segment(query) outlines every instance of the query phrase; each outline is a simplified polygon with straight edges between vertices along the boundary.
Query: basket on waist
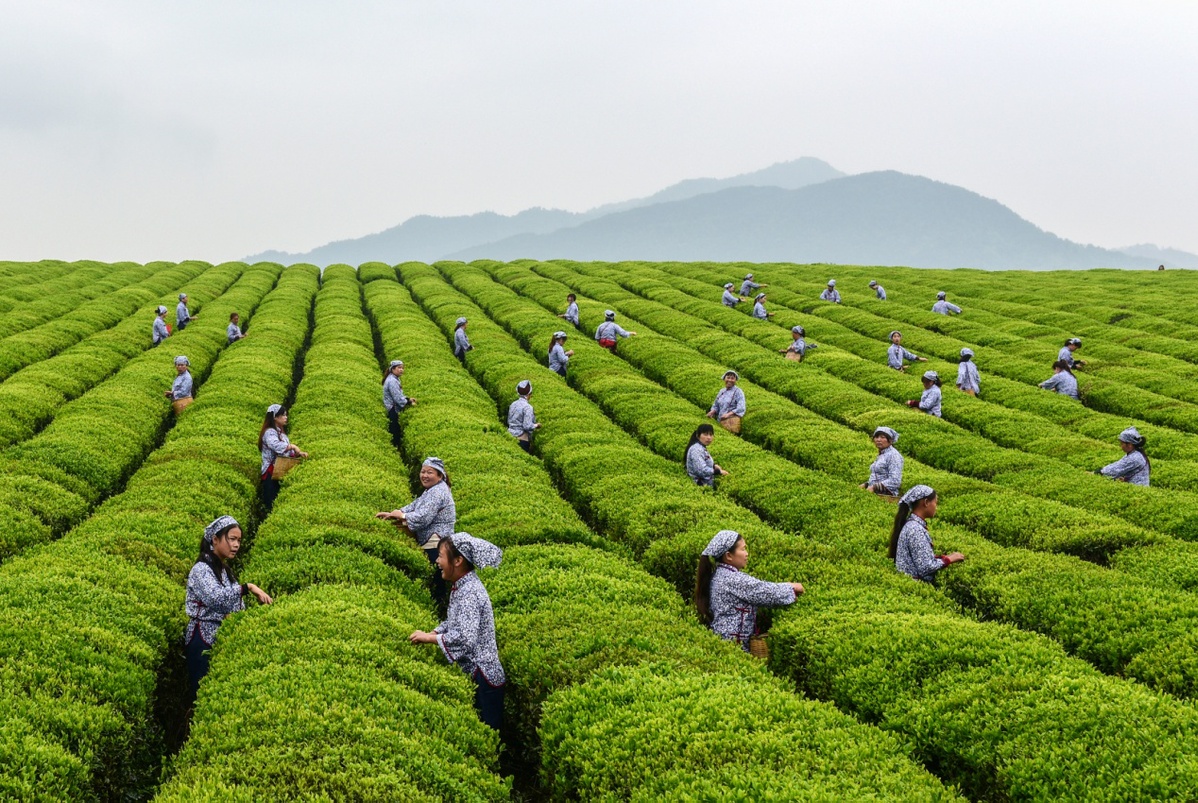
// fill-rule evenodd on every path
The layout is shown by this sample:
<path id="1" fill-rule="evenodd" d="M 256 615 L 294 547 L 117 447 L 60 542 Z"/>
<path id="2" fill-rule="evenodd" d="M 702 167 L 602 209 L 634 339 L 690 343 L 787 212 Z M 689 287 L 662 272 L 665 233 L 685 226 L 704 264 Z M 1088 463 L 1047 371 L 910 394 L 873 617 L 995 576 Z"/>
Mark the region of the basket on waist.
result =
<path id="1" fill-rule="evenodd" d="M 179 414 L 193 403 L 194 399 L 193 397 L 184 397 L 186 398 L 176 399 L 172 401 L 172 407 L 175 414 Z"/>
<path id="2" fill-rule="evenodd" d="M 753 657 L 768 661 L 769 655 L 769 648 L 765 636 L 761 634 L 755 634 L 749 638 L 749 652 Z"/>
<path id="3" fill-rule="evenodd" d="M 279 456 L 275 458 L 272 479 L 278 480 L 282 478 L 302 461 L 300 457 Z"/>
<path id="4" fill-rule="evenodd" d="M 733 434 L 740 434 L 742 418 L 739 416 L 733 415 L 722 419 L 719 422 L 722 427 Z"/>

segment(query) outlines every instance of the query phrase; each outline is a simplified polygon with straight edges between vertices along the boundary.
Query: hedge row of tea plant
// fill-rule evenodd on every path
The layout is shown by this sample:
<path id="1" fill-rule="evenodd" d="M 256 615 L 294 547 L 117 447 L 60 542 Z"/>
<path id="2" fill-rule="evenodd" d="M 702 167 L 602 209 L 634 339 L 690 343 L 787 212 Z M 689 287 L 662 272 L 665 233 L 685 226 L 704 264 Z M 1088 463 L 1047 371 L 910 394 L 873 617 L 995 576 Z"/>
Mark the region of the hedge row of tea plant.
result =
<path id="1" fill-rule="evenodd" d="M 435 625 L 428 590 L 407 575 L 426 578 L 429 563 L 412 542 L 372 514 L 408 501 L 406 470 L 389 442 L 379 400 L 381 384 L 356 276 L 346 265 L 326 268 L 315 308 L 315 326 L 291 416 L 293 440 L 312 456 L 287 476 L 273 510 L 255 535 L 244 575 L 278 597 L 274 605 L 233 617 L 222 626 L 197 703 L 190 738 L 169 769 L 171 777 L 155 798 L 163 801 L 299 799 L 358 800 L 504 800 L 510 796 L 506 783 L 497 776 L 497 740 L 472 709 L 473 686 L 460 671 L 444 665 L 435 649 L 408 644 L 408 633 Z"/>
<path id="2" fill-rule="evenodd" d="M 809 336 L 822 344 L 831 344 L 871 362 L 884 364 L 888 332 L 895 328 L 904 332 L 904 345 L 918 354 L 942 358 L 948 366 L 956 363 L 961 346 L 970 345 L 983 372 L 983 398 L 1013 410 L 1025 411 L 1059 424 L 1080 435 L 1110 444 L 1123 428 L 1134 423 L 1152 442 L 1154 455 L 1185 460 L 1198 460 L 1198 437 L 1169 428 L 1093 410 L 1057 394 L 1046 392 L 1024 382 L 1004 378 L 992 369 L 993 361 L 1007 359 L 1002 347 L 1017 339 L 1011 335 L 993 333 L 962 316 L 944 316 L 917 310 L 922 327 L 910 327 L 906 318 L 898 318 L 900 307 L 889 302 L 861 303 L 858 310 L 841 314 L 842 306 L 812 301 L 810 294 L 800 295 L 783 286 L 790 270 L 779 272 L 778 281 L 768 288 L 770 308 L 819 311 L 823 316 L 797 311 L 797 321 L 808 329 Z M 670 283 L 698 298 L 713 299 L 713 285 L 722 284 L 729 269 L 704 265 L 667 263 L 654 266 L 671 275 Z M 831 320 L 828 316 L 855 313 L 863 309 L 893 319 L 867 336 Z M 938 341 L 939 333 L 950 333 L 962 330 L 962 341 Z M 1032 375 L 1046 377 L 1052 371 L 1037 364 Z M 824 354 L 814 364 L 823 366 Z"/>
<path id="3" fill-rule="evenodd" d="M 129 263 L 107 264 L 89 261 L 78 263 L 78 268 L 64 275 L 41 282 L 36 282 L 10 289 L 9 294 L 20 293 L 22 301 L 0 315 L 0 338 L 4 338 L 67 315 L 88 301 L 144 280 L 158 270 L 159 266 Z"/>
<path id="4" fill-rule="evenodd" d="M 62 276 L 73 270 L 78 270 L 83 266 L 79 263 L 70 263 L 59 260 L 43 260 L 38 262 L 26 262 L 0 261 L 0 313 L 6 312 L 30 297 L 24 288 Z M 16 296 L 10 297 L 9 292 L 14 292 Z"/>
<path id="5" fill-rule="evenodd" d="M 118 490 L 175 421 L 170 402 L 163 395 L 175 378 L 174 359 L 177 354 L 188 355 L 198 395 L 215 359 L 228 343 L 220 316 L 236 309 L 249 315 L 278 279 L 279 267 L 264 265 L 253 269 L 227 268 L 242 275 L 224 295 L 217 289 L 226 279 L 219 278 L 207 304 L 211 317 L 198 321 L 170 341 L 174 350 L 154 349 L 126 362 L 116 374 L 58 410 L 52 423 L 35 436 L 0 453 L 0 501 L 15 516 L 36 515 L 46 526 L 38 531 L 22 530 L 5 535 L 0 557 L 8 557 L 28 545 L 60 534 L 83 518 L 100 501 Z"/>
<path id="6" fill-rule="evenodd" d="M 1198 596 L 1158 588 L 1154 584 L 1095 567 L 1070 557 L 1032 554 L 1019 549 L 995 549 L 975 538 L 961 545 L 962 534 L 953 537 L 971 557 L 968 568 L 947 574 L 947 588 L 954 598 L 987 617 L 1055 637 L 1070 651 L 1108 672 L 1122 673 L 1129 662 L 1147 660 L 1157 667 L 1171 662 L 1177 675 L 1188 676 L 1186 663 L 1177 664 L 1176 642 L 1187 635 L 1198 617 Z M 573 372 L 574 385 L 605 409 L 611 418 L 665 457 L 681 458 L 690 432 L 702 420 L 703 405 L 693 405 L 659 387 L 630 368 L 589 370 L 582 366 Z M 619 351 L 629 362 L 642 366 L 648 375 L 670 373 L 677 381 L 671 385 L 684 392 L 702 384 L 703 375 L 716 376 L 720 369 L 680 344 L 648 333 L 638 320 L 626 322 L 642 334 L 623 345 Z M 539 278 L 520 266 L 495 267 L 493 272 L 509 286 L 549 307 L 564 295 L 564 286 Z M 883 543 L 892 506 L 866 496 L 847 482 L 829 492 L 877 512 L 872 527 L 862 531 L 862 543 L 873 544 L 874 557 Z M 752 488 L 762 487 L 794 470 L 784 462 L 750 446 L 734 457 L 735 464 L 747 467 Z M 780 526 L 803 526 L 790 501 L 733 490 L 734 498 Z M 763 423 L 759 436 L 763 442 L 786 445 L 785 415 L 760 412 Z M 600 306 L 583 298 L 584 328 L 603 319 Z M 818 515 L 843 527 L 862 516 L 846 516 L 840 511 L 819 511 Z M 544 312 L 538 325 L 528 318 L 529 326 L 553 327 L 554 316 Z M 599 346 L 584 339 L 577 347 L 597 351 Z M 531 329 L 516 332 L 527 339 Z M 501 324 L 516 320 L 503 316 Z"/>
<path id="7" fill-rule="evenodd" d="M 794 697 L 738 649 L 700 627 L 665 583 L 616 555 L 573 545 L 509 547 L 502 567 L 486 578 L 496 612 L 501 653 L 513 685 L 509 693 L 522 739 L 529 745 L 536 722 L 557 743 L 581 715 L 612 737 L 588 744 L 586 764 L 604 773 L 579 772 L 580 755 L 560 746 L 544 754 L 540 772 L 547 791 L 555 797 L 594 799 L 607 796 L 650 798 L 660 787 L 659 771 L 689 777 L 690 795 L 719 798 L 747 786 L 735 776 L 752 776 L 767 753 L 777 762 L 770 787 L 786 799 L 811 793 L 835 797 L 924 795 L 940 799 L 951 794 L 905 757 L 895 741 L 826 707 Z M 405 324 L 395 324 L 397 340 L 412 357 L 412 388 L 427 386 L 426 399 L 447 374 L 462 373 L 447 346 L 456 317 L 465 311 L 475 324 L 470 333 L 476 348 L 466 359 L 472 370 L 488 374 L 526 371 L 538 406 L 553 405 L 555 396 L 568 396 L 557 376 L 524 360 L 513 366 L 512 342 L 444 284 L 427 265 L 401 265 L 405 283 L 444 332 L 439 344 L 426 346 L 429 322 L 407 314 L 403 297 L 379 280 L 368 286 L 379 320 L 405 318 Z M 677 715 L 693 693 L 689 687 L 652 686 L 659 710 L 631 725 L 625 712 L 609 705 L 603 687 L 593 688 L 589 678 L 612 667 L 649 666 L 684 683 L 739 690 L 724 699 L 718 715 L 702 722 L 706 739 L 744 747 L 715 758 L 680 748 L 672 734 L 681 726 Z M 555 523 L 571 516 L 559 497 L 525 486 L 528 528 L 556 541 Z M 468 408 L 472 420 L 495 416 L 495 403 L 475 387 L 453 395 L 455 404 Z M 405 441 L 438 427 L 454 433 L 457 420 L 412 419 L 404 423 Z M 827 737 L 800 741 L 787 738 L 793 728 L 825 729 Z M 779 703 L 793 723 L 760 714 L 763 700 Z M 452 476 L 467 479 L 494 468 L 469 462 Z M 460 503 L 461 516 L 477 516 L 471 507 L 490 503 L 476 494 Z M 529 460 L 508 436 L 509 461 Z M 756 736 L 752 748 L 742 738 L 749 725 Z M 568 694 L 571 707 L 561 708 L 555 701 Z M 537 438 L 552 437 L 552 429 L 542 429 Z M 494 531 L 505 536 L 508 525 L 499 524 Z M 475 434 L 468 424 L 458 437 Z"/>
<path id="8" fill-rule="evenodd" d="M 587 401 L 562 397 L 538 402 L 546 420 L 562 411 L 566 424 L 541 441 L 540 452 L 577 505 L 589 510 L 590 519 L 601 509 L 607 535 L 650 545 L 642 560 L 655 572 L 671 579 L 683 593 L 692 582 L 695 558 L 713 530 L 725 525 L 745 533 L 754 553 L 752 572 L 775 580 L 799 578 L 812 583 L 802 602 L 777 617 L 801 631 L 817 620 L 851 625 L 865 614 L 889 617 L 889 626 L 903 631 L 909 649 L 940 656 L 946 674 L 954 665 L 968 670 L 979 686 L 974 705 L 990 711 L 1012 710 L 1011 732 L 968 726 L 951 734 L 918 732 L 913 721 L 869 714 L 867 720 L 921 738 L 912 741 L 917 757 L 952 781 L 1013 796 L 1043 796 L 1053 789 L 1098 795 L 1102 787 L 1090 787 L 1090 767 L 1107 767 L 1117 755 L 1126 764 L 1171 768 L 1163 776 L 1174 790 L 1194 789 L 1198 778 L 1176 773 L 1174 758 L 1186 751 L 1194 725 L 1191 710 L 1136 685 L 1104 677 L 1045 638 L 999 625 L 974 625 L 953 613 L 929 587 L 848 559 L 834 545 L 839 522 L 827 522 L 818 542 L 780 533 L 744 511 L 680 478 L 673 466 L 658 472 L 662 459 L 635 444 Z M 1066 721 L 1079 723 L 1068 750 L 1057 752 L 1051 724 L 1040 721 L 1041 702 L 1021 698 L 997 700 L 985 682 L 1013 676 L 1028 682 L 1077 681 L 1099 686 L 1110 684 L 1122 703 L 1119 709 L 1095 711 L 1103 697 L 1098 691 L 1081 696 L 1060 691 L 1055 702 Z M 834 645 L 836 661 L 817 650 L 791 651 L 772 667 L 802 682 L 803 667 L 835 662 L 842 670 L 840 696 L 822 695 L 853 711 L 852 689 L 862 704 L 879 690 L 852 662 L 868 662 L 881 645 L 848 633 Z M 468 265 L 443 264 L 442 269 L 458 288 L 470 287 L 492 316 L 519 301 Z M 1168 726 L 1181 735 L 1171 742 L 1146 744 L 1131 734 L 1140 716 L 1167 712 Z M 514 372 L 473 370 L 496 399 L 503 399 Z M 960 643 L 946 654 L 936 648 L 940 632 L 966 631 L 977 645 Z M 1001 641 L 1006 646 L 1003 664 L 973 666 L 974 658 Z M 1008 780 L 1002 773 L 1016 755 L 1025 757 L 1035 774 L 1023 773 Z M 472 336 L 480 345 L 467 357 L 468 367 L 483 369 L 484 352 L 477 328 Z M 929 687 L 908 689 L 908 702 L 935 692 L 935 671 Z M 419 300 L 422 292 L 409 282 L 406 265 L 400 273 Z M 454 307 L 469 316 L 473 310 L 464 298 Z M 510 345 L 492 359 L 511 361 Z M 915 676 L 906 675 L 903 683 L 921 684 Z M 1106 746 L 1112 737 L 1121 743 L 1108 751 Z M 1127 788 L 1110 787 L 1116 797 Z"/>
<path id="9" fill-rule="evenodd" d="M 53 357 L 36 362 L 16 372 L 0 384 L 0 449 L 30 437 L 50 421 L 59 407 L 82 394 L 113 373 L 128 360 L 151 347 L 146 321 L 152 321 L 159 297 L 175 291 L 201 274 L 203 267 L 196 263 L 184 263 L 156 273 L 145 281 L 109 296 L 105 313 L 112 326 L 87 337 Z"/>
<path id="10" fill-rule="evenodd" d="M 201 395 L 122 491 L 61 539 L 8 561 L 0 569 L 0 719 L 6 724 L 0 739 L 0 796 L 10 799 L 141 799 L 157 778 L 163 743 L 162 727 L 154 711 L 175 707 L 182 688 L 180 640 L 186 620 L 183 609 L 185 578 L 195 559 L 204 526 L 218 515 L 231 514 L 252 529 L 259 458 L 256 442 L 266 404 L 286 396 L 293 380 L 294 360 L 303 343 L 318 272 L 312 267 L 287 269 L 252 317 L 254 336 L 228 347 L 213 368 Z"/>

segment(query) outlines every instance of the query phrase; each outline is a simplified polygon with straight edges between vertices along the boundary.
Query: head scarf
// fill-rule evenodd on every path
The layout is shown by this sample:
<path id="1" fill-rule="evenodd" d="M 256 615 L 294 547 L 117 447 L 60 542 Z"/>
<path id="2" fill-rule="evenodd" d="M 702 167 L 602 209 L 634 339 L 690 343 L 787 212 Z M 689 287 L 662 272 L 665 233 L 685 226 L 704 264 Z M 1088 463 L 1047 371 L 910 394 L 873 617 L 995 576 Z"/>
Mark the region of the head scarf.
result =
<path id="1" fill-rule="evenodd" d="M 609 309 L 605 311 L 604 315 L 606 320 L 614 320 L 616 316 L 615 312 Z"/>
<path id="2" fill-rule="evenodd" d="M 568 334 L 564 331 L 556 331 L 553 335 L 553 339 L 564 339 L 568 337 Z"/>
<path id="3" fill-rule="evenodd" d="M 392 369 L 398 367 L 404 366 L 404 361 L 396 359 L 390 362 L 389 368 Z"/>
<path id="4" fill-rule="evenodd" d="M 913 506 L 917 502 L 922 499 L 935 495 L 935 490 L 928 485 L 919 484 L 908 490 L 908 492 L 901 497 L 900 502 L 909 506 Z"/>
<path id="5" fill-rule="evenodd" d="M 731 530 L 721 530 L 712 538 L 702 552 L 702 555 L 715 559 L 719 559 L 733 548 L 741 536 L 738 532 Z"/>
<path id="6" fill-rule="evenodd" d="M 724 288 L 730 290 L 734 288 L 734 284 L 731 282 L 724 284 Z"/>
<path id="7" fill-rule="evenodd" d="M 730 369 L 722 375 L 722 379 L 726 379 L 730 375 L 738 381 L 739 379 L 739 374 L 734 370 Z"/>
<path id="8" fill-rule="evenodd" d="M 220 532 L 229 528 L 239 526 L 238 522 L 231 516 L 227 515 L 222 515 L 214 520 L 205 527 L 203 537 L 205 542 L 212 544 L 215 537 Z"/>
<path id="9" fill-rule="evenodd" d="M 744 276 L 745 280 L 750 280 L 754 277 L 754 273 L 748 273 Z"/>
<path id="10" fill-rule="evenodd" d="M 497 546 L 487 541 L 464 532 L 460 532 L 449 535 L 449 540 L 462 556 L 476 568 L 494 568 L 499 566 L 502 559 L 503 551 Z"/>
<path id="11" fill-rule="evenodd" d="M 181 292 L 178 297 L 180 301 L 184 300 L 188 297 L 187 293 L 183 293 Z"/>
<path id="12" fill-rule="evenodd" d="M 889 340 L 893 340 L 894 336 L 897 335 L 901 336 L 901 332 L 897 330 L 893 330 L 895 331 L 891 331 L 888 337 Z"/>
<path id="13" fill-rule="evenodd" d="M 874 287 L 878 284 L 876 280 L 872 280 L 868 283 L 870 287 Z"/>
<path id="14" fill-rule="evenodd" d="M 456 319 L 455 326 L 461 327 L 460 326 L 467 323 L 467 317 L 460 317 Z"/>
<path id="15" fill-rule="evenodd" d="M 960 351 L 960 357 L 973 357 L 974 353 L 971 349 L 967 348 L 962 348 Z"/>
<path id="16" fill-rule="evenodd" d="M 1066 341 L 1066 345 L 1074 345 L 1079 346 L 1082 344 L 1082 340 L 1079 338 L 1073 337 L 1075 338 L 1070 338 Z"/>
<path id="17" fill-rule="evenodd" d="M 168 312 L 167 307 L 161 305 L 157 307 L 156 311 L 158 315 L 162 315 Z"/>
<path id="18" fill-rule="evenodd" d="M 935 381 L 939 379 L 938 373 L 933 370 L 927 370 L 922 376 L 923 379 L 931 381 Z"/>
<path id="19" fill-rule="evenodd" d="M 942 300 L 946 298 L 946 293 L 943 291 L 941 291 L 937 293 L 937 299 L 941 299 Z"/>
<path id="20" fill-rule="evenodd" d="M 174 363 L 176 366 L 180 365 L 184 365 L 189 366 L 190 364 L 188 358 L 185 356 L 181 355 L 174 358 Z"/>
<path id="21" fill-rule="evenodd" d="M 755 301 L 759 301 L 767 296 L 766 295 L 763 291 L 762 293 L 758 293 L 755 297 Z"/>
<path id="22" fill-rule="evenodd" d="M 828 282 L 828 286 L 831 287 L 835 287 L 836 283 L 836 279 L 830 279 Z"/>
<path id="23" fill-rule="evenodd" d="M 802 326 L 797 325 L 791 328 L 792 333 L 797 335 L 804 336 L 806 332 Z"/>
<path id="24" fill-rule="evenodd" d="M 439 473 L 442 478 L 446 478 L 447 474 L 445 466 L 442 460 L 439 457 L 431 456 L 423 460 L 422 467 L 431 467 Z"/>
<path id="25" fill-rule="evenodd" d="M 880 433 L 886 436 L 892 445 L 899 439 L 899 434 L 890 427 L 880 426 L 875 429 L 873 435 L 875 436 Z"/>
<path id="26" fill-rule="evenodd" d="M 522 380 L 516 387 L 518 394 L 525 395 L 531 393 L 532 389 L 531 382 L 528 380 Z"/>
<path id="27" fill-rule="evenodd" d="M 267 414 L 275 415 L 283 409 L 283 405 L 275 403 L 268 406 L 267 410 Z"/>
<path id="28" fill-rule="evenodd" d="M 1131 444 L 1138 447 L 1144 445 L 1145 439 L 1134 426 L 1126 429 L 1119 434 L 1118 439 L 1119 441 Z"/>

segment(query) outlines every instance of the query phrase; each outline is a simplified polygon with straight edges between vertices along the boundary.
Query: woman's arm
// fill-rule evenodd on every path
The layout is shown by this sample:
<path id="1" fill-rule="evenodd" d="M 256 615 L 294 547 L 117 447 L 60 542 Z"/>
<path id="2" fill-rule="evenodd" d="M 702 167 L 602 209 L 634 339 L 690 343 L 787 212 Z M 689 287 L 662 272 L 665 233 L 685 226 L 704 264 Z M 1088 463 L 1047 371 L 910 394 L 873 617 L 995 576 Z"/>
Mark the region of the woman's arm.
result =
<path id="1" fill-rule="evenodd" d="M 792 583 L 763 581 L 741 572 L 734 575 L 731 586 L 734 595 L 740 600 L 751 605 L 772 607 L 790 605 L 796 600 L 797 590 Z"/>

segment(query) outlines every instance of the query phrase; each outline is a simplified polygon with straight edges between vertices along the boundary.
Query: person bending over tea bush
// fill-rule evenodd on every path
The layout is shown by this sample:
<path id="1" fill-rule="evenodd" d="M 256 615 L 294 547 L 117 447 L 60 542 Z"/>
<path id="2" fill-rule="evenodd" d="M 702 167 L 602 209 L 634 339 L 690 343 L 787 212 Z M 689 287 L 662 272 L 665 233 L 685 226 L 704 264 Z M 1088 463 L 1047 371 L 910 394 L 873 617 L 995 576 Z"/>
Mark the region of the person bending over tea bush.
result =
<path id="1" fill-rule="evenodd" d="M 957 551 L 946 555 L 936 555 L 926 522 L 936 515 L 939 500 L 934 489 L 922 484 L 913 487 L 901 498 L 890 537 L 889 556 L 895 563 L 897 569 L 917 580 L 930 583 L 934 574 L 949 565 L 963 561 L 965 557 Z"/>
<path id="2" fill-rule="evenodd" d="M 694 597 L 700 620 L 722 638 L 739 643 L 748 652 L 750 637 L 756 633 L 757 608 L 763 606 L 775 607 L 791 605 L 804 590 L 802 584 L 795 582 L 766 582 L 744 573 L 749 555 L 745 540 L 737 531 L 721 530 L 711 540 L 703 551 L 698 562 Z"/>

